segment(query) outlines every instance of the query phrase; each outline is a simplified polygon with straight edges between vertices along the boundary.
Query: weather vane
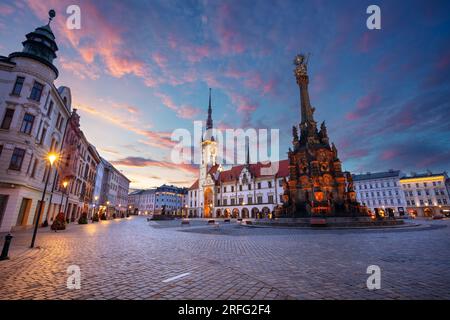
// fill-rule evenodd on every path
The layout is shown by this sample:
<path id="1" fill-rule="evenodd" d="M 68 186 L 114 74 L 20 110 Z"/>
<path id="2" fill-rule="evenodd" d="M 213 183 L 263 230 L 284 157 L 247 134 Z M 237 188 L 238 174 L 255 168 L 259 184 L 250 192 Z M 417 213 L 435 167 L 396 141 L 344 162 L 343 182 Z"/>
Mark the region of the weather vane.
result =
<path id="1" fill-rule="evenodd" d="M 50 23 L 56 15 L 56 14 L 55 10 L 51 9 L 48 13 L 49 17 L 49 21 L 48 24 L 50 24 Z"/>

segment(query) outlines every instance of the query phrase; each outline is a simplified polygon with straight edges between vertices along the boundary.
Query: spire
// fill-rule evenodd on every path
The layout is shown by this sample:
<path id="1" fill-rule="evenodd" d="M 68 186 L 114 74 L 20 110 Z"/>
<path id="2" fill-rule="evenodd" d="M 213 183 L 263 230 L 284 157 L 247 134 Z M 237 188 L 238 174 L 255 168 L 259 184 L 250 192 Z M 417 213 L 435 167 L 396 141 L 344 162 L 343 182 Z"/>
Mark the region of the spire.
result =
<path id="1" fill-rule="evenodd" d="M 211 98 L 211 88 L 209 88 L 209 101 L 208 112 L 208 116 L 206 124 L 206 129 L 212 129 L 213 127 L 212 113 Z"/>
<path id="2" fill-rule="evenodd" d="M 250 162 L 250 153 L 249 146 L 250 142 L 249 140 L 247 144 L 246 142 L 246 166 L 249 166 Z"/>

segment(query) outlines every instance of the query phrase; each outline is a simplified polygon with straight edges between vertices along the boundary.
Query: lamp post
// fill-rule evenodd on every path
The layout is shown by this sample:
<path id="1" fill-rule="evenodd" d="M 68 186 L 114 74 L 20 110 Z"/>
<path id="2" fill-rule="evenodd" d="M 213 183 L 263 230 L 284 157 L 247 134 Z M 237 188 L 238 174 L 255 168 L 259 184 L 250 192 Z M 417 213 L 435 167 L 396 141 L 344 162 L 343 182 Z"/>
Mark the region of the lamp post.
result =
<path id="1" fill-rule="evenodd" d="M 64 180 L 62 184 L 63 188 L 64 188 L 64 192 L 61 192 L 61 199 L 60 206 L 60 210 L 61 212 L 63 201 L 64 195 L 66 192 L 68 184 L 68 181 L 66 180 Z"/>
<path id="2" fill-rule="evenodd" d="M 108 215 L 110 201 L 107 201 L 106 203 L 105 214 L 106 218 L 108 218 L 107 214 Z"/>
<path id="3" fill-rule="evenodd" d="M 49 169 L 47 175 L 45 184 L 39 208 L 38 213 L 35 224 L 30 248 L 34 248 L 35 241 L 39 224 L 40 219 L 42 214 L 44 201 L 47 188 L 52 169 L 53 163 L 57 160 L 58 156 L 56 153 L 51 152 L 47 155 L 47 159 L 49 162 Z"/>

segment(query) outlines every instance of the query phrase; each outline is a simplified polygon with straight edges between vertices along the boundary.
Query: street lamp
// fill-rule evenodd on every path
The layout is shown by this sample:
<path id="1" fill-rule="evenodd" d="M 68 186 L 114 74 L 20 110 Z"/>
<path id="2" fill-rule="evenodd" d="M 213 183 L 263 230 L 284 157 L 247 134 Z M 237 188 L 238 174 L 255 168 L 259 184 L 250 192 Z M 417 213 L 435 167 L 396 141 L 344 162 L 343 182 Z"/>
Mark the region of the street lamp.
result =
<path id="1" fill-rule="evenodd" d="M 61 211 L 63 200 L 64 194 L 66 191 L 67 190 L 68 182 L 69 181 L 65 180 L 62 183 L 62 185 L 64 189 L 64 193 L 62 191 L 61 194 L 61 198 L 60 207 L 60 211 Z"/>
<path id="2" fill-rule="evenodd" d="M 34 248 L 35 241 L 39 224 L 39 223 L 42 213 L 45 196 L 48 184 L 49 178 L 51 174 L 53 164 L 57 159 L 59 155 L 57 153 L 51 152 L 47 155 L 47 159 L 49 162 L 49 169 L 47 175 L 43 192 L 39 208 L 38 215 L 37 215 L 33 233 L 31 244 L 30 248 Z"/>

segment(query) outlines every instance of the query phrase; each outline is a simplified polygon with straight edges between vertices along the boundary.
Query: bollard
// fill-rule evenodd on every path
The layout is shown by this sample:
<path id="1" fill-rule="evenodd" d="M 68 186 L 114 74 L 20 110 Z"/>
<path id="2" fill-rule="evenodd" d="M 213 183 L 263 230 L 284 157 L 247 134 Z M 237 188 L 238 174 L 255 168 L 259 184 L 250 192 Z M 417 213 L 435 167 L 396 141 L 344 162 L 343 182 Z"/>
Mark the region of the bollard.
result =
<path id="1" fill-rule="evenodd" d="M 4 244 L 0 258 L 0 261 L 4 260 L 9 259 L 8 254 L 11 241 L 13 237 L 11 234 L 9 234 L 5 236 L 5 240 Z"/>

